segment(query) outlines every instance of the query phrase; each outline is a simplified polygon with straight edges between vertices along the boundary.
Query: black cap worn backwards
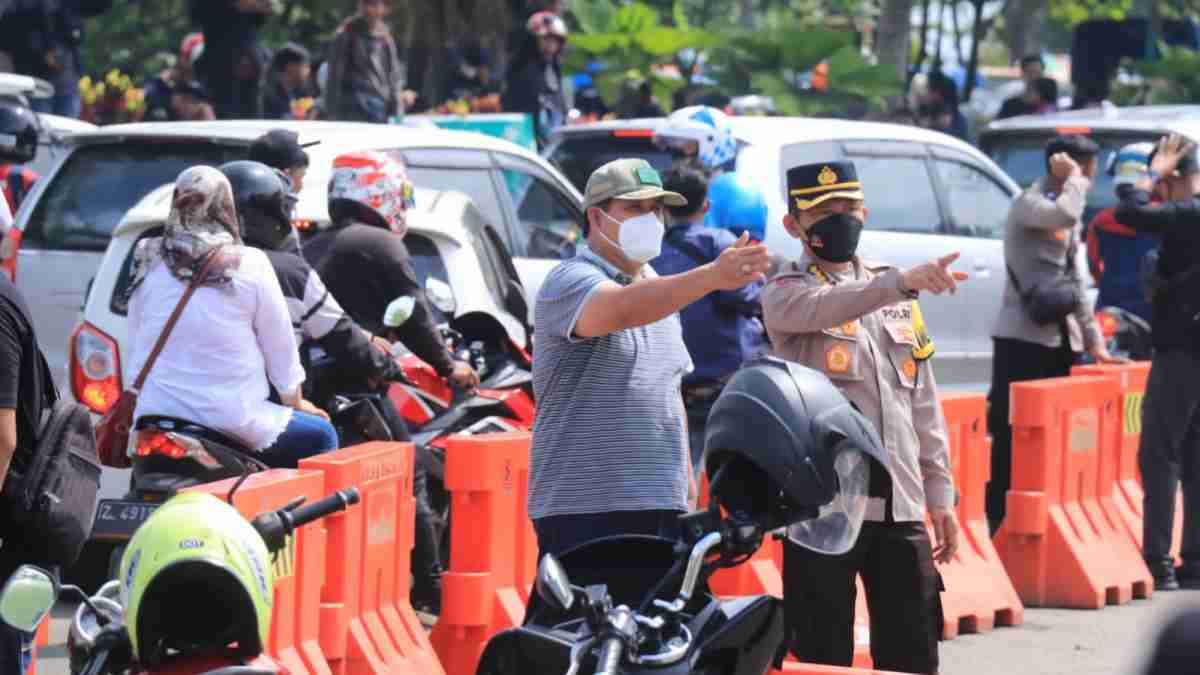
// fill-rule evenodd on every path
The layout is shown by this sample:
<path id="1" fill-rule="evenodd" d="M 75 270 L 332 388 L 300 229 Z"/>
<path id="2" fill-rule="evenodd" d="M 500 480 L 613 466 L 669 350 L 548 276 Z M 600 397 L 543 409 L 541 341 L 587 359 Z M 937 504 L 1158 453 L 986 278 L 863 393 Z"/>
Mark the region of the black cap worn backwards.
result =
<path id="1" fill-rule="evenodd" d="M 850 161 L 816 163 L 797 166 L 787 170 L 788 202 L 790 210 L 806 210 L 832 198 L 840 198 L 863 200 L 864 196 L 855 165 Z"/>
<path id="2" fill-rule="evenodd" d="M 256 161 L 281 170 L 287 170 L 297 167 L 308 167 L 309 159 L 303 148 L 308 147 L 317 143 L 300 144 L 298 140 L 298 134 L 294 131 L 283 129 L 273 129 L 254 141 L 250 147 L 248 160 Z"/>

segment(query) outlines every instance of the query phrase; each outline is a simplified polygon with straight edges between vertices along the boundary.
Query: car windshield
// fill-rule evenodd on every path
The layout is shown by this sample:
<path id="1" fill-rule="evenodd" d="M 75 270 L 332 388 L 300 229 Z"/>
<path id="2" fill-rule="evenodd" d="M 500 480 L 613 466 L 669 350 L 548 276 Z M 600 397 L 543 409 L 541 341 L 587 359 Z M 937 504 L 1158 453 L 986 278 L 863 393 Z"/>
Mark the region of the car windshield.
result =
<path id="1" fill-rule="evenodd" d="M 998 135 L 984 141 L 985 152 L 1018 183 L 1024 188 L 1030 186 L 1037 179 L 1045 175 L 1044 146 L 1055 135 L 1051 129 L 1042 134 L 1012 135 Z M 1090 218 L 1095 212 L 1115 205 L 1117 200 L 1112 179 L 1105 170 L 1111 157 L 1124 146 L 1131 143 L 1157 140 L 1157 135 L 1142 133 L 1110 133 L 1106 134 L 1093 134 L 1088 136 L 1100 146 L 1101 150 L 1098 160 L 1098 169 L 1089 192 L 1085 218 Z"/>
<path id="2" fill-rule="evenodd" d="M 161 139 L 138 138 L 109 143 L 81 146 L 75 149 L 52 179 L 24 226 L 23 245 L 32 248 L 104 251 L 114 229 L 126 212 L 157 187 L 173 181 L 184 170 L 197 164 L 218 165 L 244 156 L 245 149 L 238 146 L 224 146 L 208 142 L 173 142 Z"/>
<path id="3" fill-rule="evenodd" d="M 563 140 L 553 147 L 547 159 L 559 169 L 580 192 L 584 192 L 588 178 L 595 169 L 615 159 L 628 158 L 643 158 L 661 173 L 670 168 L 672 157 L 670 153 L 655 146 L 649 134 L 624 136 L 616 135 L 622 131 L 632 133 L 639 130 L 619 130 L 609 134 L 567 134 Z"/>

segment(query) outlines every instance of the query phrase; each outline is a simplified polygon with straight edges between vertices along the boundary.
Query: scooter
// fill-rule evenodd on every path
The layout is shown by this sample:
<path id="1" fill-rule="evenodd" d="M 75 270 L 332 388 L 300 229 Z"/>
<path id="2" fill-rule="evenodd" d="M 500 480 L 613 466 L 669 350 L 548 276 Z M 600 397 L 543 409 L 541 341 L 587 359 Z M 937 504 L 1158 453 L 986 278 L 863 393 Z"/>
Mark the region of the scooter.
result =
<path id="1" fill-rule="evenodd" d="M 60 596 L 71 598 L 81 603 L 74 615 L 68 632 L 68 651 L 72 675 L 253 675 L 277 675 L 282 671 L 270 659 L 260 654 L 234 659 L 216 656 L 174 658 L 152 669 L 145 668 L 137 663 L 126 627 L 120 582 L 110 580 L 90 599 L 78 586 L 60 585 L 56 575 L 35 566 L 25 564 L 16 571 L 0 593 L 0 620 L 19 630 L 33 632 L 47 616 Z M 345 509 L 361 500 L 357 489 L 340 491 L 306 506 L 299 499 L 282 509 L 260 513 L 251 523 L 271 555 L 283 549 L 290 535 L 299 527 Z M 203 642 L 203 636 L 198 636 L 197 642 Z"/>
<path id="2" fill-rule="evenodd" d="M 744 562 L 761 544 L 765 533 L 759 524 L 734 516 L 723 517 L 716 507 L 682 516 L 685 544 L 650 536 L 616 536 L 594 541 L 566 553 L 560 560 L 545 554 L 540 563 L 525 626 L 502 632 L 488 641 L 476 675 L 512 675 L 531 672 L 609 675 L 642 673 L 679 674 L 763 675 L 776 656 L 784 631 L 782 600 L 766 595 L 719 600 L 708 591 L 705 581 L 714 570 Z"/>
<path id="3" fill-rule="evenodd" d="M 1151 360 L 1153 353 L 1153 342 L 1150 324 L 1137 315 L 1115 306 L 1108 306 L 1096 310 L 1096 317 L 1109 352 L 1114 356 L 1123 356 L 1135 361 Z"/>
<path id="4" fill-rule="evenodd" d="M 164 416 L 144 416 L 137 421 L 130 489 L 123 499 L 104 499 L 99 501 L 91 538 L 117 543 L 109 559 L 108 579 L 113 579 L 124 549 L 124 544 L 159 505 L 184 489 L 240 475 L 246 463 L 256 471 L 267 470 L 267 466 L 257 459 L 254 452 L 237 439 L 193 421 Z M 331 405 L 331 420 L 338 432 L 340 445 L 344 447 L 372 440 L 391 441 L 393 436 L 373 401 L 368 398 L 352 399 L 336 396 Z M 237 458 L 232 464 L 227 458 Z"/>

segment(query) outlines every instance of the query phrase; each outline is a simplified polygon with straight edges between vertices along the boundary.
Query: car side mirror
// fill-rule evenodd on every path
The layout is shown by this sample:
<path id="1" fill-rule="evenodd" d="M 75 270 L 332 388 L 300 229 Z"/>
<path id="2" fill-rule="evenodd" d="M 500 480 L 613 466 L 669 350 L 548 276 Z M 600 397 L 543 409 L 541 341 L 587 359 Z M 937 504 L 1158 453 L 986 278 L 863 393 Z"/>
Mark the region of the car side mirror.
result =
<path id="1" fill-rule="evenodd" d="M 457 309 L 457 303 L 452 289 L 449 284 L 433 277 L 428 277 L 425 285 L 427 297 L 432 305 L 448 317 L 452 319 Z"/>
<path id="2" fill-rule="evenodd" d="M 543 556 L 538 566 L 538 571 L 535 586 L 538 596 L 545 602 L 560 612 L 565 612 L 571 609 L 575 601 L 575 596 L 568 577 L 561 565 L 553 555 L 548 554 Z"/>
<path id="3" fill-rule="evenodd" d="M 34 632 L 54 606 L 59 592 L 59 583 L 52 574 L 38 567 L 31 565 L 22 565 L 11 576 L 0 593 L 0 620 L 15 629 L 29 633 Z"/>

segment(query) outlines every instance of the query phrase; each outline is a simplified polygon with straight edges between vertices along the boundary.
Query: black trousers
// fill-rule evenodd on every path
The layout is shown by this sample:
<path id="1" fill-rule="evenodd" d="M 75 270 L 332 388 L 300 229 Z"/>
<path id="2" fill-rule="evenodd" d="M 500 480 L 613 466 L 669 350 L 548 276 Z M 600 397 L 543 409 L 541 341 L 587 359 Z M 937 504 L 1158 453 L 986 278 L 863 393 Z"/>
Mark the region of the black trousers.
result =
<path id="1" fill-rule="evenodd" d="M 871 621 L 871 652 L 876 670 L 934 674 L 939 671 L 938 644 L 942 629 L 941 579 L 933 563 L 931 542 L 923 522 L 885 523 L 866 522 L 854 549 L 838 557 L 819 554 L 784 540 L 784 597 L 787 639 L 792 653 L 802 662 L 849 667 L 853 663 L 856 595 L 856 576 L 862 575 Z"/>
<path id="2" fill-rule="evenodd" d="M 1138 459 L 1144 489 L 1143 512 L 1143 555 L 1148 562 L 1169 562 L 1178 487 L 1182 484 L 1184 514 L 1181 553 L 1185 566 L 1200 566 L 1200 465 L 1200 396 L 1196 389 L 1200 371 L 1200 355 L 1188 350 L 1159 351 L 1155 353 L 1143 403 L 1143 422 Z"/>
<path id="3" fill-rule="evenodd" d="M 1025 341 L 1003 338 L 994 338 L 992 382 L 988 397 L 988 430 L 992 437 L 991 472 L 986 492 L 986 508 L 990 528 L 993 534 L 999 527 L 1006 513 L 1006 496 L 1011 483 L 1012 461 L 1012 429 L 1009 421 L 1010 403 L 1010 385 L 1015 382 L 1068 376 L 1077 356 L 1071 349 L 1069 340 L 1064 337 L 1060 348 L 1051 348 Z"/>
<path id="4" fill-rule="evenodd" d="M 651 510 L 647 511 L 617 511 L 602 513 L 553 516 L 537 519 L 533 523 L 539 546 L 538 559 L 547 554 L 557 556 L 584 543 L 609 536 L 624 535 L 648 535 L 679 539 L 681 535 L 678 518 L 683 512 L 670 510 Z"/>

